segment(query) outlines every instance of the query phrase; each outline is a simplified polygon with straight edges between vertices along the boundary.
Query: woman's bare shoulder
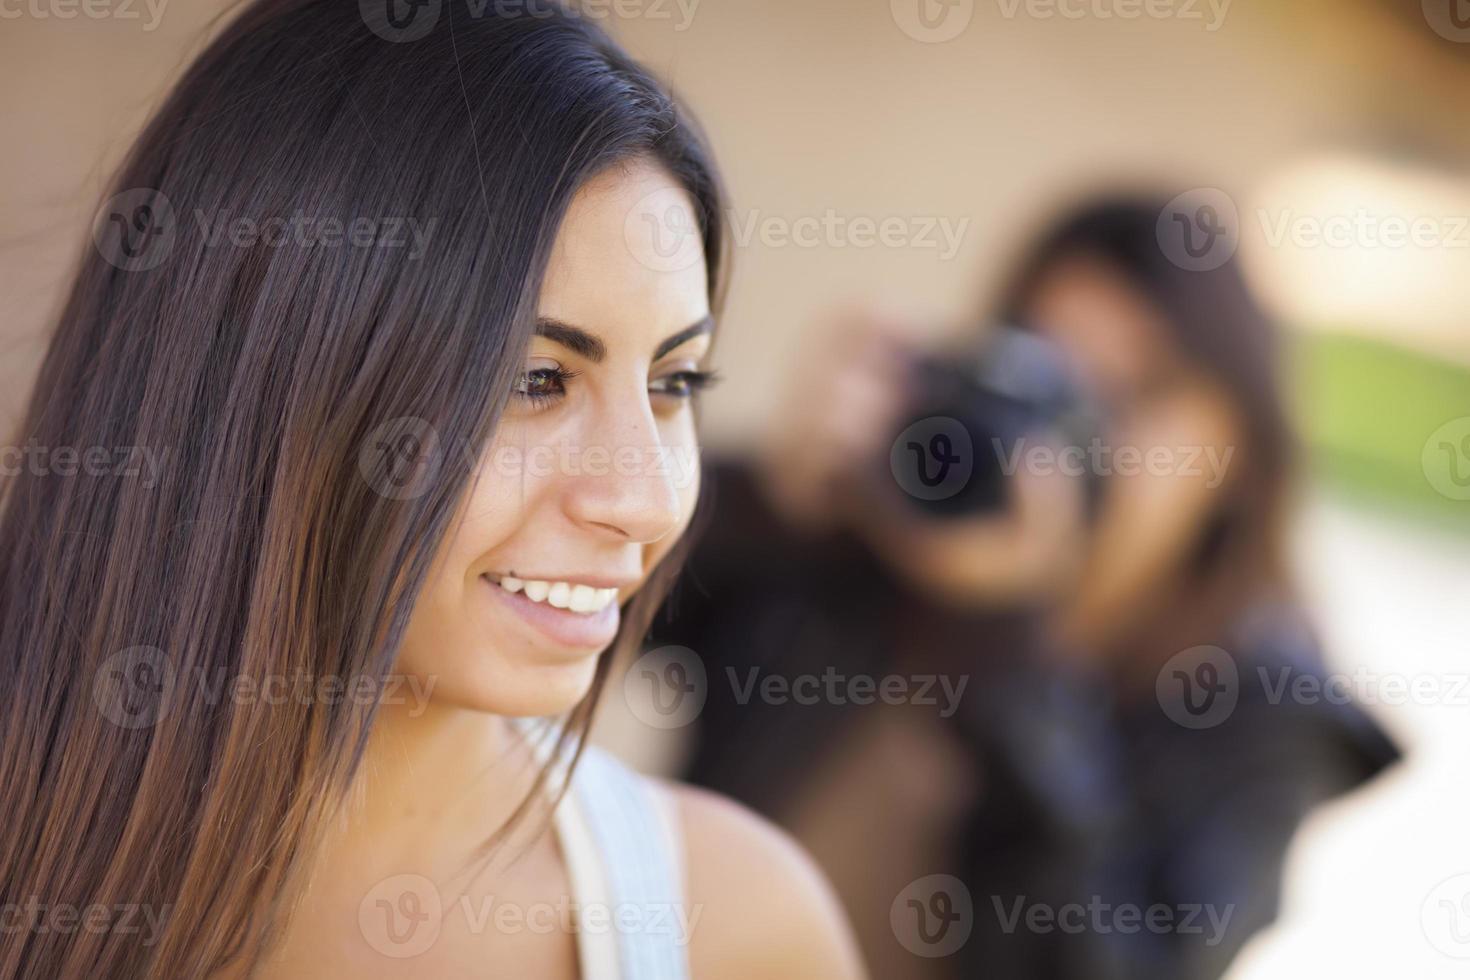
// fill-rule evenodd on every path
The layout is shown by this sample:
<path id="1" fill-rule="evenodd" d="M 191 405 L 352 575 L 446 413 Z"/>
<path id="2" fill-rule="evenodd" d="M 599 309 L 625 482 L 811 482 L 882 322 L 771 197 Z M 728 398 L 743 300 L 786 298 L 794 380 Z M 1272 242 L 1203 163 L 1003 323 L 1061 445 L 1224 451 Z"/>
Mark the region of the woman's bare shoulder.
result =
<path id="1" fill-rule="evenodd" d="M 684 843 L 691 922 L 690 959 L 694 980 L 797 975 L 814 980 L 854 980 L 865 976 L 848 920 L 827 880 L 810 857 L 789 835 L 742 805 L 710 791 L 660 781 L 657 788 L 670 797 Z"/>

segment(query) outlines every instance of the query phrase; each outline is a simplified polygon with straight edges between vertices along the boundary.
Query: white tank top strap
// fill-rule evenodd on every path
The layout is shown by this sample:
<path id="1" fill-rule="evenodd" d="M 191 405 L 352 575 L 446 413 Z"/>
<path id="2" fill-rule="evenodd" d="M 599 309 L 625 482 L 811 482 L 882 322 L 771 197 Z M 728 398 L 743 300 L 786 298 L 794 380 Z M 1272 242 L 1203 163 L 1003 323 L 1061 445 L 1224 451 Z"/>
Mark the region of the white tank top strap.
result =
<path id="1" fill-rule="evenodd" d="M 564 852 L 578 912 L 578 946 L 582 980 L 688 980 L 689 911 L 685 902 L 681 834 L 667 794 L 602 750 L 586 747 L 573 775 L 570 789 L 557 809 L 553 822 Z"/>

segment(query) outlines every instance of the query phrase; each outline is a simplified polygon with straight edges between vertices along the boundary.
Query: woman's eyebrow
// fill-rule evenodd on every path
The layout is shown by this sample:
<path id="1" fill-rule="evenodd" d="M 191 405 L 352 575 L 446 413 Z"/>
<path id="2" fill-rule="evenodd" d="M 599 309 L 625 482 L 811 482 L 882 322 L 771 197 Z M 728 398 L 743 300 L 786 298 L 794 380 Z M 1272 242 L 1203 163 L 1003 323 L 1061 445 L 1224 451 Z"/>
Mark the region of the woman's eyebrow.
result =
<path id="1" fill-rule="evenodd" d="M 694 337 L 712 332 L 714 324 L 712 317 L 707 315 L 697 322 L 670 336 L 660 343 L 656 349 L 654 356 L 655 361 Z"/>
<path id="2" fill-rule="evenodd" d="M 551 318 L 539 317 L 536 324 L 536 334 L 561 345 L 595 363 L 601 362 L 606 354 L 606 347 L 598 337 L 578 327 Z"/>
<path id="3" fill-rule="evenodd" d="M 601 362 L 606 357 L 606 347 L 603 341 L 595 335 L 579 327 L 549 317 L 538 317 L 536 325 L 536 334 L 561 345 L 595 363 Z M 712 316 L 705 317 L 663 340 L 655 350 L 654 361 L 695 337 L 712 332 L 714 324 Z"/>

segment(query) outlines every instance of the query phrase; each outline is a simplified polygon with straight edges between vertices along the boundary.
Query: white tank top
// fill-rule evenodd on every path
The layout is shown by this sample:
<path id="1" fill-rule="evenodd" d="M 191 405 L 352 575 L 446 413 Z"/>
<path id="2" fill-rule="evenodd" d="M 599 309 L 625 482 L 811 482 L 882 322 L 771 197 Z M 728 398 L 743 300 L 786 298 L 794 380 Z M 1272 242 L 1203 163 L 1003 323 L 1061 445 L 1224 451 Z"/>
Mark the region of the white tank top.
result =
<path id="1" fill-rule="evenodd" d="M 688 946 L 692 920 L 685 900 L 681 837 L 667 795 L 604 751 L 589 745 L 583 752 L 572 777 L 571 787 L 555 811 L 553 824 L 565 856 L 578 915 L 578 952 L 582 980 L 689 980 Z"/>

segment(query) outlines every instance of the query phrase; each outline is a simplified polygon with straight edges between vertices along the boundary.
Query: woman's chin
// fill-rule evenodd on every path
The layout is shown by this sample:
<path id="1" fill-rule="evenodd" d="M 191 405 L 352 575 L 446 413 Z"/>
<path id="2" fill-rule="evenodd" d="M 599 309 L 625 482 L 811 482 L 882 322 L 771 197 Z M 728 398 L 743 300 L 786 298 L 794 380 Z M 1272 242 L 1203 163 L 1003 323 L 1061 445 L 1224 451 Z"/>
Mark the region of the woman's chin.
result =
<path id="1" fill-rule="evenodd" d="M 418 686 L 430 692 L 430 700 L 438 707 L 482 712 L 510 717 L 540 717 L 557 715 L 572 709 L 587 696 L 595 680 L 601 657 L 611 653 L 590 645 L 580 648 L 554 643 L 536 633 L 514 628 L 518 623 L 496 624 L 499 629 L 479 628 L 468 635 L 444 635 L 405 646 L 399 658 L 400 671 L 423 678 Z"/>
<path id="2" fill-rule="evenodd" d="M 456 691 L 442 693 L 462 707 L 508 717 L 543 717 L 561 714 L 573 708 L 588 695 L 596 676 L 598 658 L 594 656 L 580 661 L 509 665 L 493 672 L 495 676 L 478 678 Z"/>

